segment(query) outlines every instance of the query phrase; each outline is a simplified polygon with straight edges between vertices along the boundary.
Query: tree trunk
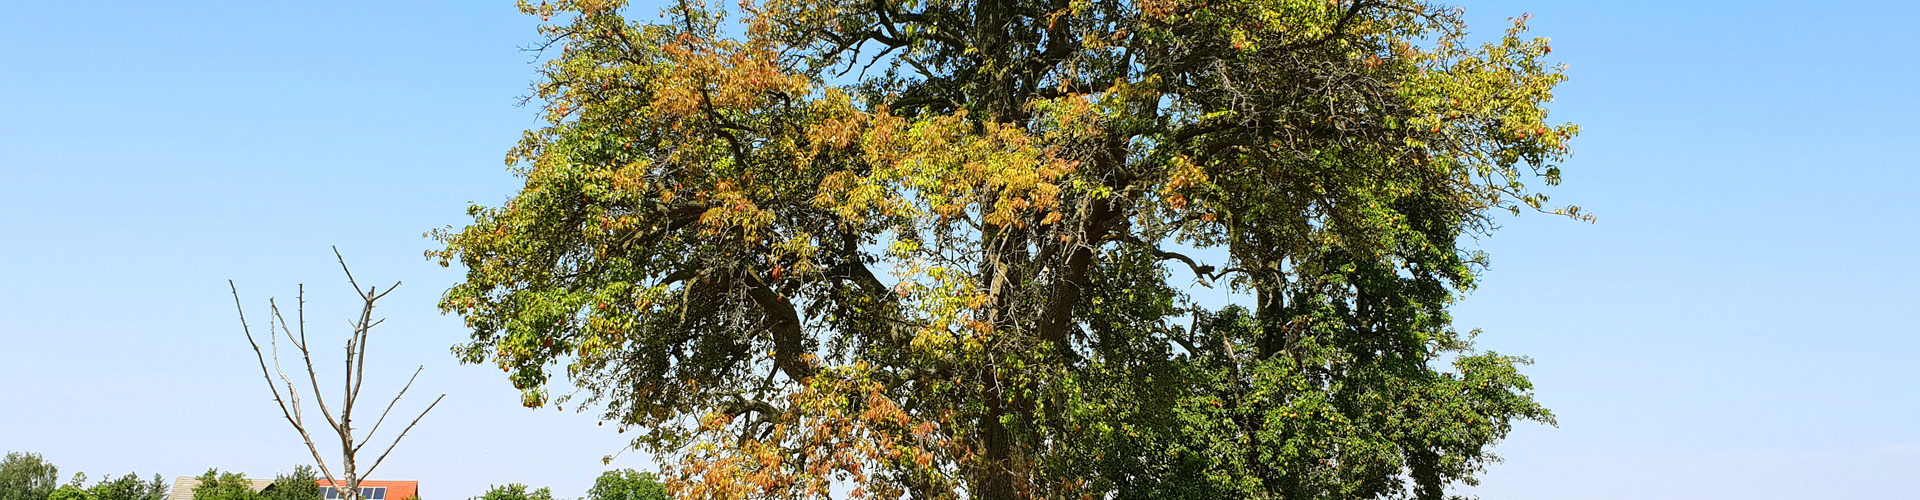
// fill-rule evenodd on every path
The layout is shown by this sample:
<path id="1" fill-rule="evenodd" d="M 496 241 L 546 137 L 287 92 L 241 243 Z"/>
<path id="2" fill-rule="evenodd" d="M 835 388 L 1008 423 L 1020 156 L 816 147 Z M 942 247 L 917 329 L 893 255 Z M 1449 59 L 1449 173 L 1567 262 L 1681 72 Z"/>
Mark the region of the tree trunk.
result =
<path id="1" fill-rule="evenodd" d="M 979 427 L 984 450 L 981 461 L 977 466 L 973 498 L 980 500 L 1013 500 L 1019 498 L 1015 489 L 1017 468 L 1012 451 L 1013 444 L 1011 434 L 1002 420 L 1008 413 L 1003 387 L 990 367 L 986 391 L 987 412 L 980 422 Z"/>

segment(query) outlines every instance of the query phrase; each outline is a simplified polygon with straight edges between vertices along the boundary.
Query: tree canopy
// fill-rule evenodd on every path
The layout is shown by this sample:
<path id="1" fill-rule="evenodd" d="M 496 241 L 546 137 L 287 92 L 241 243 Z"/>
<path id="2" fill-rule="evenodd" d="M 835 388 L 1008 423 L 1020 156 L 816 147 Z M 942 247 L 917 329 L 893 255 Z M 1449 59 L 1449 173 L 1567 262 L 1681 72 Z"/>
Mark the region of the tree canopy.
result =
<path id="1" fill-rule="evenodd" d="M 84 486 L 87 476 L 83 473 L 76 473 L 67 485 L 58 484 L 58 468 L 35 453 L 9 452 L 0 464 L 0 500 L 162 500 L 166 497 L 169 486 L 158 474 L 152 475 L 150 480 L 142 480 L 135 472 L 117 477 L 108 475 L 92 486 Z"/>
<path id="2" fill-rule="evenodd" d="M 321 478 L 313 466 L 299 465 L 290 473 L 276 475 L 272 488 L 266 490 L 259 493 L 259 500 L 310 500 L 324 497 L 318 480 Z"/>
<path id="3" fill-rule="evenodd" d="M 445 246 L 430 256 L 468 269 L 441 306 L 465 318 L 473 337 L 454 350 L 465 362 L 497 364 L 529 405 L 590 404 L 664 461 L 668 489 L 687 498 L 825 497 L 841 486 L 858 498 L 1442 498 L 1448 485 L 1472 481 L 1516 421 L 1551 422 L 1514 357 L 1481 350 L 1451 325 L 1448 306 L 1473 284 L 1486 258 L 1472 246 L 1501 212 L 1533 210 L 1584 218 L 1578 207 L 1553 207 L 1538 186 L 1556 184 L 1574 125 L 1549 122 L 1545 106 L 1562 74 L 1545 39 L 1526 37 L 1523 17 L 1491 43 L 1471 44 L 1459 9 L 1411 0 L 747 0 L 732 11 L 683 0 L 646 19 L 618 0 L 552 0 L 521 8 L 542 18 L 546 55 L 533 95 L 547 119 L 506 156 L 526 186 L 501 206 L 471 206 L 472 225 L 435 232 Z M 1197 302 L 1183 290 L 1191 283 L 1232 289 L 1246 305 Z"/>
<path id="4" fill-rule="evenodd" d="M 93 496 L 85 489 L 76 484 L 70 484 L 61 486 L 50 494 L 46 500 L 93 500 Z M 83 481 L 75 481 L 75 483 L 79 483 Z"/>
<path id="5" fill-rule="evenodd" d="M 40 454 L 28 452 L 9 452 L 0 463 L 0 500 L 44 500 L 60 486 L 58 478 L 58 467 L 45 460 Z"/>
<path id="6" fill-rule="evenodd" d="M 318 482 L 319 476 L 312 466 L 299 465 L 290 473 L 277 474 L 270 486 L 261 491 L 254 491 L 252 481 L 241 472 L 221 472 L 217 469 L 211 469 L 197 478 L 199 482 L 193 492 L 193 500 L 311 500 L 321 498 L 322 492 Z"/>
<path id="7" fill-rule="evenodd" d="M 586 500 L 667 500 L 671 498 L 653 474 L 627 469 L 606 471 L 596 479 L 592 487 L 587 491 Z"/>
<path id="8" fill-rule="evenodd" d="M 506 485 L 497 485 L 490 487 L 488 491 L 479 496 L 473 498 L 472 500 L 554 500 L 549 488 L 544 487 L 529 490 L 529 487 L 523 484 L 514 483 Z"/>
<path id="9" fill-rule="evenodd" d="M 198 482 L 192 493 L 192 500 L 259 500 L 259 494 L 252 489 L 252 482 L 241 472 L 221 472 L 216 468 L 211 468 L 206 472 L 197 478 Z"/>
<path id="10" fill-rule="evenodd" d="M 138 474 L 130 473 L 117 477 L 111 476 L 103 477 L 100 482 L 86 490 L 91 500 L 165 500 L 170 485 L 160 475 L 154 474 L 144 481 Z"/>

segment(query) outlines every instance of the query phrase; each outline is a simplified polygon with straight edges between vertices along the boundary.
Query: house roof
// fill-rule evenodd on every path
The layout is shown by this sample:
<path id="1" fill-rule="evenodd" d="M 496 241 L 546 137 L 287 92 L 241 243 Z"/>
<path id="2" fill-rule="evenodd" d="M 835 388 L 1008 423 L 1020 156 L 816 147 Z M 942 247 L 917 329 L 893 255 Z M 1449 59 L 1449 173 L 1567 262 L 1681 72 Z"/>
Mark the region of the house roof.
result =
<path id="1" fill-rule="evenodd" d="M 359 484 L 361 488 L 380 487 L 388 488 L 385 496 L 385 500 L 403 500 L 418 497 L 418 481 L 361 480 Z M 323 487 L 334 486 L 334 483 L 324 479 L 316 480 L 316 484 Z"/>
<path id="2" fill-rule="evenodd" d="M 418 481 L 395 481 L 363 480 L 359 482 L 362 488 L 377 487 L 387 487 L 386 500 L 404 500 L 418 497 Z M 192 500 L 194 492 L 200 484 L 198 476 L 178 476 L 166 500 Z M 251 491 L 260 492 L 273 485 L 274 480 L 266 479 L 249 479 Z M 316 485 L 323 487 L 332 486 L 333 483 L 324 479 L 315 480 Z"/>

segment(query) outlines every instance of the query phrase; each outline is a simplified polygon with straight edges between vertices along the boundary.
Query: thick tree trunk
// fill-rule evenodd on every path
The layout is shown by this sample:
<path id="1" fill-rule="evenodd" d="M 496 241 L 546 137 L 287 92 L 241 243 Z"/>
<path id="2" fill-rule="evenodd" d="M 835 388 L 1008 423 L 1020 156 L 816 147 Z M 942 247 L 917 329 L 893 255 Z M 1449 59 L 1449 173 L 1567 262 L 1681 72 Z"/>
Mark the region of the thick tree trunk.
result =
<path id="1" fill-rule="evenodd" d="M 980 436 L 984 450 L 980 462 L 976 467 L 972 498 L 979 500 L 1013 500 L 1019 498 L 1015 486 L 1017 478 L 1021 475 L 1013 456 L 1013 440 L 1010 431 L 1002 421 L 1002 417 L 1008 415 L 1009 409 L 1005 403 L 1003 387 L 998 381 L 998 377 L 990 367 L 987 377 L 986 405 L 988 410 L 979 424 Z"/>

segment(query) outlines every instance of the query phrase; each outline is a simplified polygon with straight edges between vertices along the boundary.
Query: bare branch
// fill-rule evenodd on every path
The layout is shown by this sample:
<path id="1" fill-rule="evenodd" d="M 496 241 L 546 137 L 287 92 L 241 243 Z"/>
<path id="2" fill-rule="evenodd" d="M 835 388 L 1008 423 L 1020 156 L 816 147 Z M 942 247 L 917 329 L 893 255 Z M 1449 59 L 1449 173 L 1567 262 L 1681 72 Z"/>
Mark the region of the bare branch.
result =
<path id="1" fill-rule="evenodd" d="M 405 428 L 397 435 L 389 446 L 376 460 L 372 466 L 368 467 L 367 474 L 371 475 L 374 470 L 380 465 L 401 439 L 405 437 L 410 430 L 445 397 L 444 392 L 432 403 L 425 409 Z"/>
<path id="2" fill-rule="evenodd" d="M 364 378 L 364 354 L 369 333 L 373 324 L 372 315 L 378 295 L 377 285 L 362 295 L 364 301 L 359 319 L 355 326 L 347 348 L 348 352 L 346 361 L 347 377 L 347 393 L 345 397 L 348 401 L 357 401 Z"/>
<path id="3" fill-rule="evenodd" d="M 277 338 L 272 329 L 274 323 L 270 320 L 270 342 L 274 367 L 273 368 L 277 375 L 288 390 L 293 423 L 297 425 L 304 425 L 301 405 L 297 389 L 291 378 L 286 375 L 280 361 Z M 277 321 L 279 325 L 279 331 L 287 334 L 292 344 L 292 332 L 286 326 L 286 322 L 275 301 L 270 298 L 269 302 L 272 319 Z M 305 346 L 295 345 L 303 350 Z"/>
<path id="4" fill-rule="evenodd" d="M 301 285 L 297 309 L 300 324 L 299 331 L 300 340 L 299 345 L 304 365 L 309 376 L 309 381 L 313 391 L 315 401 L 320 408 L 330 427 L 334 429 L 336 433 L 342 433 L 346 430 L 333 415 L 324 397 L 317 380 L 317 372 L 314 368 L 305 332 L 304 309 L 304 285 Z"/>
<path id="5" fill-rule="evenodd" d="M 332 248 L 338 262 L 350 283 L 354 288 L 357 293 L 362 293 L 363 298 L 365 298 L 364 294 L 353 277 L 344 260 L 344 258 L 336 246 L 332 247 Z"/>
<path id="6" fill-rule="evenodd" d="M 290 411 L 287 404 L 281 397 L 268 372 L 265 359 L 244 318 L 244 310 L 237 292 L 237 286 L 229 279 L 230 289 L 234 297 L 237 311 L 242 323 L 243 331 L 256 354 L 256 358 L 261 368 L 263 376 L 283 414 L 284 418 L 293 426 L 300 435 L 323 472 L 332 480 L 332 475 L 325 461 L 304 425 L 295 415 L 297 411 L 297 398 L 295 409 Z M 277 349 L 274 363 L 278 365 Z M 273 308 L 277 316 L 277 305 Z M 293 392 L 290 384 L 289 393 Z M 304 302 L 302 292 L 302 305 Z"/>
<path id="7" fill-rule="evenodd" d="M 393 408 L 409 389 L 417 377 L 424 369 L 424 365 L 420 365 L 410 377 L 408 381 L 403 387 L 394 397 L 383 411 L 372 428 L 365 435 L 365 439 L 370 439 L 376 434 L 378 429 Z M 354 446 L 353 451 L 357 453 L 367 442 L 363 442 Z"/>
<path id="8" fill-rule="evenodd" d="M 243 331 L 250 345 L 256 354 L 256 358 L 262 371 L 263 378 L 267 381 L 275 401 L 282 409 L 283 413 L 287 413 L 286 406 L 277 388 L 273 383 L 263 354 L 256 341 L 251 334 L 250 328 L 244 317 L 244 309 L 237 292 L 237 286 L 229 279 L 230 289 L 234 298 L 237 312 L 243 327 Z M 292 422 L 292 417 L 288 413 L 288 419 Z"/>

